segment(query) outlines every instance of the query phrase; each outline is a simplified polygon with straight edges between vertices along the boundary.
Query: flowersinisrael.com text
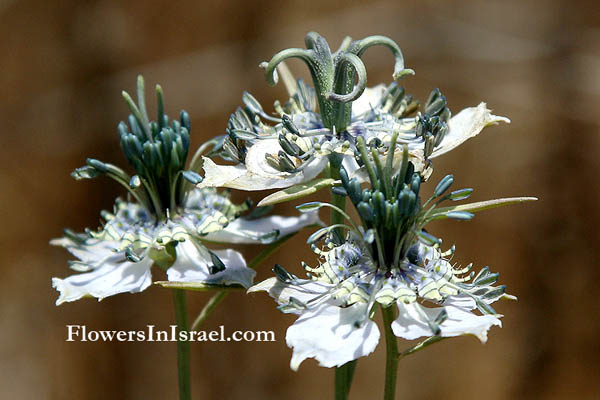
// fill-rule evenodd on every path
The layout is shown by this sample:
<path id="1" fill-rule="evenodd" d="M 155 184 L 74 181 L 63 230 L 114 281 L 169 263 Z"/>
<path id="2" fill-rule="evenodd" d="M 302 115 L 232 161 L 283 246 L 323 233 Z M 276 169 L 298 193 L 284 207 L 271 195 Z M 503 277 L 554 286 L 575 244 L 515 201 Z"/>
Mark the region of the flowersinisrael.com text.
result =
<path id="1" fill-rule="evenodd" d="M 106 341 L 135 342 L 172 342 L 179 341 L 202 342 L 225 342 L 223 341 L 246 342 L 272 342 L 276 341 L 274 331 L 235 331 L 230 335 L 226 335 L 224 326 L 220 325 L 218 330 L 206 331 L 178 331 L 177 325 L 170 325 L 168 330 L 156 329 L 155 325 L 147 325 L 144 330 L 89 330 L 86 325 L 67 325 L 67 334 L 66 341 L 70 342 L 75 341 L 87 342 Z"/>

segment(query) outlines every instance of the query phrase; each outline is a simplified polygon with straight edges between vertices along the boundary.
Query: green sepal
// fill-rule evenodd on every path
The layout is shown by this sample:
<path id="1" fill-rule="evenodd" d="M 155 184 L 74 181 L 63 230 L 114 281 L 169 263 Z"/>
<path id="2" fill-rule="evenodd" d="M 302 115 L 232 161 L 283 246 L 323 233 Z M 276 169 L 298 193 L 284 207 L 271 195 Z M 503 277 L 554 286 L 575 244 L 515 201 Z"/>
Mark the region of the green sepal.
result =
<path id="1" fill-rule="evenodd" d="M 183 282 L 161 281 L 157 281 L 153 284 L 166 288 L 199 291 L 227 290 L 246 290 L 242 285 L 223 285 L 211 284 L 200 282 Z"/>
<path id="2" fill-rule="evenodd" d="M 299 184 L 298 184 L 276 192 L 266 197 L 259 202 L 256 206 L 264 206 L 276 204 L 301 198 L 315 193 L 321 189 L 333 186 L 340 181 L 329 178 L 319 178 L 308 182 Z"/>
<path id="3" fill-rule="evenodd" d="M 433 210 L 427 219 L 430 220 L 442 219 L 447 218 L 447 214 L 451 212 L 464 211 L 473 213 L 479 211 L 490 209 L 507 205 L 516 204 L 539 200 L 535 197 L 517 197 L 513 198 L 506 198 L 484 201 L 448 207 L 441 207 Z"/>

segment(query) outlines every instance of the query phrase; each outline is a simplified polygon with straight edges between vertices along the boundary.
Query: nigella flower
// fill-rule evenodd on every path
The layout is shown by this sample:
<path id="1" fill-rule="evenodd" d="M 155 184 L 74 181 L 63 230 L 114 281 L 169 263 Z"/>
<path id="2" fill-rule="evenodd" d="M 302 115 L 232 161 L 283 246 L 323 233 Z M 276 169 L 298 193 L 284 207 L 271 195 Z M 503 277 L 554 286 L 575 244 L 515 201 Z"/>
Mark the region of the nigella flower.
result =
<path id="1" fill-rule="evenodd" d="M 355 42 L 348 37 L 337 52 L 331 53 L 327 42 L 314 32 L 306 36 L 307 49 L 288 49 L 276 54 L 268 64 L 264 63 L 269 83 L 273 85 L 278 81 L 277 67 L 281 72 L 291 97 L 285 105 L 275 102 L 276 117 L 266 113 L 258 101 L 247 92 L 243 97 L 244 104 L 231 117 L 218 155 L 236 165 L 218 165 L 208 158 L 204 159 L 205 179 L 201 186 L 227 187 L 248 190 L 284 188 L 311 180 L 321 174 L 332 154 L 341 157 L 348 172 L 353 173 L 360 167 L 355 161 L 356 137 L 362 137 L 368 145 L 384 151 L 389 147 L 392 132 L 399 132 L 397 142 L 407 144 L 412 161 L 418 171 L 425 170 L 429 160 L 449 151 L 480 132 L 484 127 L 501 122 L 510 122 L 507 118 L 492 115 L 484 104 L 463 110 L 452 118 L 444 96 L 437 89 L 432 92 L 422 111 L 418 112 L 418 102 L 395 82 L 388 86 L 382 85 L 366 89 L 366 70 L 360 58 L 366 49 L 375 45 L 387 46 L 395 56 L 394 79 L 415 72 L 405 68 L 402 54 L 396 43 L 385 37 L 375 35 Z M 312 74 L 315 89 L 300 80 L 295 82 L 281 61 L 295 56 L 306 62 Z M 355 74 L 359 77 L 356 85 L 347 77 Z"/>
<path id="2" fill-rule="evenodd" d="M 117 199 L 113 212 L 101 214 L 104 220 L 101 229 L 80 234 L 67 230 L 63 238 L 52 240 L 52 244 L 64 247 L 78 259 L 70 263 L 73 270 L 81 273 L 63 279 L 53 278 L 53 286 L 61 293 L 56 305 L 89 296 L 101 299 L 118 293 L 143 291 L 151 284 L 151 266 L 156 265 L 166 270 L 167 279 L 172 282 L 192 282 L 196 285 L 240 285 L 249 288 L 256 272 L 247 267 L 242 254 L 230 249 L 212 251 L 205 244 L 209 242 L 234 243 L 270 243 L 318 221 L 316 213 L 295 217 L 261 216 L 264 210 L 258 209 L 246 216 L 242 216 L 250 207 L 249 203 L 235 204 L 229 199 L 227 191 L 220 193 L 214 188 L 194 188 L 203 179 L 195 172 L 184 169 L 188 152 L 190 126 L 188 114 L 182 110 L 179 120 L 172 121 L 165 115 L 161 88 L 157 85 L 158 107 L 158 122 L 150 122 L 146 113 L 143 78 L 138 79 L 138 106 L 124 93 L 132 112 L 128 125 L 122 122 L 119 126 L 122 147 L 127 158 L 137 173 L 131 177 L 118 167 L 89 158 L 87 165 L 73 171 L 75 179 L 91 178 L 101 175 L 111 177 L 128 189 L 131 200 Z"/>
<path id="3" fill-rule="evenodd" d="M 331 204 L 315 202 L 299 206 L 299 210 L 312 211 L 327 206 L 343 215 L 349 224 L 337 224 L 318 230 L 308 240 L 321 259 L 321 264 L 313 268 L 303 264 L 309 279 L 301 279 L 277 265 L 274 269 L 276 276 L 254 286 L 249 291 L 267 291 L 280 305 L 280 311 L 300 315 L 295 323 L 287 329 L 287 345 L 293 348 L 291 366 L 295 371 L 305 358 L 316 358 L 323 367 L 338 367 L 357 358 L 368 355 L 375 349 L 380 337 L 379 329 L 372 319 L 378 305 L 383 308 L 397 307 L 397 317 L 391 324 L 394 335 L 406 339 L 452 337 L 462 335 L 474 335 L 485 343 L 490 327 L 501 325 L 500 316 L 490 305 L 501 298 L 515 298 L 506 294 L 504 286 L 494 286 L 499 276 L 485 267 L 475 276 L 471 264 L 463 268 L 451 263 L 454 247 L 445 252 L 441 251 L 441 240 L 423 230 L 430 220 L 445 218 L 467 220 L 473 217 L 472 211 L 534 199 L 530 198 L 505 199 L 448 207 L 435 208 L 443 201 L 468 199 L 473 189 L 462 189 L 447 193 L 454 180 L 451 175 L 442 179 L 435 189 L 432 197 L 422 204 L 419 197 L 422 178 L 409 160 L 407 145 L 403 146 L 401 166 L 394 171 L 392 155 L 382 162 L 375 151 L 368 155 L 364 141 L 360 137 L 357 141 L 362 160 L 369 172 L 370 187 L 363 189 L 356 178 L 350 179 L 343 166 L 340 171 L 342 186 L 337 192 L 348 196 L 358 213 L 361 223 L 356 223 L 342 210 Z M 326 242 L 322 250 L 315 244 L 321 240 Z M 395 147 L 396 135 L 393 135 L 391 148 Z"/>

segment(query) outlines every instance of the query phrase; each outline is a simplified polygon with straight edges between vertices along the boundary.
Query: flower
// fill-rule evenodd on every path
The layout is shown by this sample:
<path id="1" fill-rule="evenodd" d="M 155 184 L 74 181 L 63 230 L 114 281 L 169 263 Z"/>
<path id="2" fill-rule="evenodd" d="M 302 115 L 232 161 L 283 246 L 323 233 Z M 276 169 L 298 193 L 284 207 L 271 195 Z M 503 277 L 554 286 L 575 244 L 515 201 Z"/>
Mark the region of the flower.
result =
<path id="1" fill-rule="evenodd" d="M 422 203 L 419 197 L 422 177 L 409 160 L 407 145 L 403 146 L 399 168 L 394 168 L 396 133 L 391 138 L 391 150 L 384 164 L 376 151 L 368 152 L 363 138 L 357 138 L 357 144 L 362 162 L 368 172 L 370 187 L 363 188 L 357 178 L 351 178 L 343 166 L 340 170 L 341 186 L 336 193 L 348 197 L 356 209 L 360 222 L 356 223 L 349 215 L 335 205 L 319 202 L 306 203 L 297 207 L 300 211 L 312 212 L 326 206 L 341 214 L 347 222 L 322 228 L 309 237 L 308 242 L 322 261 L 315 269 L 303 263 L 309 279 L 301 279 L 277 265 L 273 268 L 276 275 L 250 288 L 249 292 L 266 291 L 279 303 L 281 312 L 299 315 L 295 323 L 287 329 L 286 342 L 293 350 L 291 368 L 296 370 L 305 358 L 314 358 L 324 367 L 337 367 L 371 353 L 378 343 L 380 335 L 377 325 L 372 319 L 378 305 L 383 308 L 397 307 L 397 316 L 390 327 L 396 336 L 409 340 L 425 337 L 450 337 L 472 334 L 485 343 L 488 330 L 493 326 L 501 326 L 500 316 L 490 305 L 500 299 L 515 299 L 505 293 L 505 286 L 494 286 L 499 276 L 485 267 L 476 276 L 470 264 L 463 268 L 451 264 L 455 246 L 444 252 L 440 250 L 442 241 L 426 231 L 425 226 L 432 220 L 446 218 L 469 220 L 475 215 L 470 212 L 532 198 L 508 199 L 436 208 L 441 202 L 464 200 L 471 195 L 473 189 L 460 189 L 447 193 L 454 180 L 453 175 L 447 175 L 436 186 L 431 197 Z M 319 248 L 316 243 L 323 240 L 325 247 Z"/>
<path id="2" fill-rule="evenodd" d="M 409 255 L 397 268 L 386 271 L 378 266 L 366 249 L 349 239 L 341 245 L 334 245 L 330 242 L 326 251 L 317 250 L 323 261 L 316 269 L 304 266 L 310 275 L 310 279 L 300 279 L 277 267 L 277 277 L 270 278 L 250 288 L 248 292 L 267 291 L 280 305 L 280 310 L 301 316 L 287 329 L 286 342 L 293 350 L 291 368 L 297 370 L 301 362 L 307 358 L 314 358 L 324 367 L 337 367 L 360 357 L 366 356 L 374 350 L 380 338 L 380 333 L 376 323 L 370 318 L 375 302 L 384 307 L 397 306 L 398 316 L 391 326 L 396 336 L 409 340 L 431 336 L 450 337 L 464 335 L 475 335 L 484 343 L 487 339 L 487 331 L 494 325 L 501 326 L 500 315 L 496 314 L 489 304 L 501 298 L 514 298 L 504 293 L 505 288 L 492 286 L 498 276 L 485 268 L 469 283 L 470 274 L 465 276 L 472 266 L 460 269 L 452 266 L 446 257 L 453 252 L 440 253 L 439 248 L 416 243 L 409 250 Z M 474 309 L 479 309 L 483 315 L 474 314 Z"/>
<path id="3" fill-rule="evenodd" d="M 71 173 L 77 179 L 88 179 L 103 176 L 112 178 L 128 190 L 128 200 L 117 199 L 113 213 L 103 212 L 104 223 L 101 229 L 80 234 L 67 230 L 63 238 L 52 240 L 51 244 L 64 247 L 78 259 L 70 263 L 73 269 L 81 273 L 63 279 L 53 278 L 52 285 L 61 293 L 56 305 L 89 296 L 101 299 L 118 293 L 143 291 L 151 284 L 151 268 L 153 264 L 165 269 L 168 280 L 174 282 L 193 282 L 200 285 L 239 285 L 249 288 L 256 272 L 247 267 L 241 254 L 233 250 L 209 250 L 204 242 L 237 243 L 269 243 L 291 234 L 306 226 L 320 222 L 316 214 L 293 217 L 263 216 L 265 209 L 258 208 L 252 213 L 242 216 L 250 207 L 249 203 L 235 204 L 228 198 L 228 192 L 219 193 L 213 188 L 194 188 L 203 178 L 191 169 L 185 169 L 190 140 L 190 118 L 183 110 L 178 120 L 171 121 L 164 113 L 164 100 L 160 86 L 156 87 L 158 106 L 157 121 L 150 121 L 146 112 L 143 78 L 138 77 L 138 104 L 136 105 L 127 93 L 122 93 L 131 111 L 127 124 L 122 121 L 118 126 L 123 152 L 136 173 L 132 177 L 119 167 L 90 158 L 86 165 Z"/>
<path id="4" fill-rule="evenodd" d="M 355 161 L 357 137 L 363 137 L 366 144 L 383 152 L 389 148 L 392 132 L 398 132 L 398 143 L 407 144 L 411 159 L 417 171 L 426 170 L 430 160 L 451 150 L 468 139 L 477 135 L 487 126 L 503 122 L 511 122 L 506 118 L 493 115 L 484 103 L 463 110 L 453 117 L 446 104 L 446 99 L 437 88 L 431 94 L 422 111 L 418 112 L 418 102 L 396 83 L 366 88 L 362 79 L 363 73 L 359 57 L 352 58 L 359 67 L 339 61 L 346 55 L 360 56 L 365 49 L 375 44 L 382 44 L 391 48 L 396 58 L 395 77 L 412 74 L 412 70 L 405 69 L 401 52 L 395 43 L 385 37 L 372 37 L 352 42 L 348 39 L 336 53 L 332 54 L 323 38 L 313 32 L 306 36 L 309 50 L 289 49 L 279 53 L 265 66 L 269 82 L 275 85 L 278 76 L 275 69 L 279 67 L 291 97 L 285 105 L 277 101 L 274 106 L 277 117 L 267 114 L 257 100 L 247 92 L 243 96 L 244 108 L 239 107 L 230 117 L 226 135 L 217 154 L 236 165 L 218 165 L 208 157 L 203 159 L 205 178 L 200 187 L 226 187 L 245 190 L 262 190 L 288 187 L 309 181 L 321 174 L 332 155 L 341 158 L 348 172 L 352 174 L 361 167 Z M 321 71 L 323 65 L 335 64 L 338 69 L 353 68 L 351 75 L 356 71 L 360 78 L 351 93 L 343 96 L 323 89 L 329 81 Z M 315 88 L 309 86 L 300 79 L 295 82 L 281 62 L 289 56 L 301 57 L 312 72 Z M 311 52 L 314 48 L 327 49 L 324 53 L 317 51 Z M 432 172 L 428 171 L 422 175 L 426 177 Z"/>
<path id="5" fill-rule="evenodd" d="M 166 270 L 168 280 L 174 282 L 199 282 L 209 285 L 240 285 L 249 288 L 255 275 L 255 271 L 247 267 L 243 256 L 235 250 L 210 250 L 204 243 L 268 243 L 293 233 L 305 226 L 319 222 L 316 213 L 294 217 L 282 217 L 274 216 L 252 219 L 239 217 L 240 213 L 248 208 L 247 204 L 235 205 L 226 195 L 220 194 L 214 189 L 194 189 L 189 192 L 182 212 L 167 220 L 161 221 L 138 204 L 117 199 L 114 213 L 103 213 L 105 222 L 100 230 L 79 234 L 67 231 L 63 238 L 52 240 L 51 244 L 64 247 L 79 260 L 70 263 L 73 270 L 83 272 L 64 279 L 52 278 L 53 286 L 61 293 L 56 305 L 90 296 L 100 299 L 119 293 L 127 292 L 134 293 L 144 291 L 151 283 L 151 268 L 154 262 L 171 264 Z"/>

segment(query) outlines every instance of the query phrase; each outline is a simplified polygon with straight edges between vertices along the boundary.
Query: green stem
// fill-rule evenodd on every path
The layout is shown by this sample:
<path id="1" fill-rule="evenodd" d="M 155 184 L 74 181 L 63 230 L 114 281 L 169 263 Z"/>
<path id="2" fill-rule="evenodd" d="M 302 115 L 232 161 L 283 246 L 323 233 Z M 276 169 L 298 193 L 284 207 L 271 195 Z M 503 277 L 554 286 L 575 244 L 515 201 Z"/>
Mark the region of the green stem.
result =
<path id="1" fill-rule="evenodd" d="M 335 400 L 346 400 L 348 397 L 357 361 L 353 360 L 341 366 L 336 368 L 335 373 Z"/>
<path id="2" fill-rule="evenodd" d="M 348 398 L 348 396 L 352 382 L 356 365 L 356 359 L 336 368 L 335 373 L 335 400 L 344 400 Z M 344 214 L 340 213 L 339 209 L 345 213 L 346 203 L 346 197 L 337 195 L 332 192 L 331 195 L 331 204 L 336 207 L 331 210 L 330 217 L 330 225 L 343 224 L 344 220 Z M 338 180 L 340 179 L 339 170 L 340 166 L 331 164 L 337 164 L 330 161 L 328 172 L 329 177 Z M 343 231 L 340 235 L 340 238 L 343 238 Z"/>
<path id="3" fill-rule="evenodd" d="M 426 339 L 414 346 L 404 351 L 398 355 L 398 360 L 422 350 L 427 347 L 442 340 L 446 339 L 446 337 L 437 336 L 433 336 Z"/>
<path id="4" fill-rule="evenodd" d="M 384 400 L 393 400 L 395 396 L 397 373 L 399 357 L 397 339 L 392 330 L 391 325 L 395 318 L 395 306 L 390 306 L 386 308 L 381 307 L 385 332 L 386 344 L 386 368 L 385 375 Z"/>
<path id="5" fill-rule="evenodd" d="M 330 225 L 339 224 L 344 224 L 344 214 L 340 213 L 340 210 L 345 213 L 346 203 L 346 197 L 338 195 L 332 192 L 331 193 L 331 204 L 336 208 L 332 208 L 330 215 Z M 330 178 L 337 180 L 341 179 L 340 176 L 339 169 L 341 165 L 332 165 L 331 160 L 329 164 L 329 169 L 328 173 Z M 343 238 L 343 233 L 341 229 L 337 231 L 340 235 L 340 238 Z M 338 210 L 334 209 L 337 208 Z"/>
<path id="6" fill-rule="evenodd" d="M 222 300 L 226 297 L 229 292 L 225 289 L 222 289 L 212 296 L 203 308 L 191 326 L 190 331 L 196 331 L 200 326 L 210 315 Z"/>
<path id="7" fill-rule="evenodd" d="M 177 340 L 177 358 L 178 368 L 179 390 L 179 400 L 191 400 L 190 379 L 190 345 L 189 341 Z M 184 331 L 188 331 L 187 311 L 186 300 L 186 294 L 185 290 L 177 289 L 173 289 L 173 296 L 175 309 L 177 329 L 178 333 Z"/>

